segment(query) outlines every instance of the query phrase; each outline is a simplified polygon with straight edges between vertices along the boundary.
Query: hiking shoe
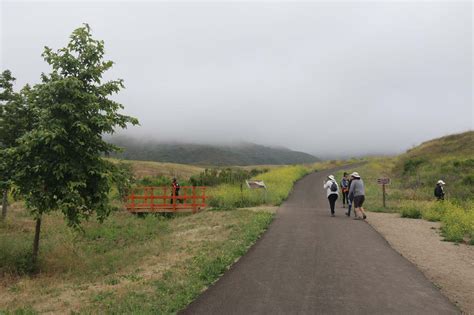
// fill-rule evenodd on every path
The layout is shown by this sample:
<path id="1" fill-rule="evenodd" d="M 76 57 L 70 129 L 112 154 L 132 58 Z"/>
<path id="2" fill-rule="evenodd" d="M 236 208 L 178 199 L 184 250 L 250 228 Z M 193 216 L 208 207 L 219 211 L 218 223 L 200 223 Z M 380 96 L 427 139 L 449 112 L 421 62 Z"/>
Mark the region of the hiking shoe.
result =
<path id="1" fill-rule="evenodd" d="M 368 217 L 364 214 L 363 217 L 364 220 Z"/>

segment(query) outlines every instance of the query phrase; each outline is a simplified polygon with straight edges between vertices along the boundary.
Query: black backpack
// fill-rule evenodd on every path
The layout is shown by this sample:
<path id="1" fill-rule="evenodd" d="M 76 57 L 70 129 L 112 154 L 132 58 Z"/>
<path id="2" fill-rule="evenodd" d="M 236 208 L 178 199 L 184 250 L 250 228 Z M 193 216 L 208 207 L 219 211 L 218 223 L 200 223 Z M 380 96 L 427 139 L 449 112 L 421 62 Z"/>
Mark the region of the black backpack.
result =
<path id="1" fill-rule="evenodd" d="M 333 181 L 331 186 L 330 189 L 332 192 L 337 192 L 338 188 L 336 183 L 337 182 Z"/>
<path id="2" fill-rule="evenodd" d="M 434 190 L 434 196 L 439 198 L 442 197 L 443 194 L 442 191 L 441 187 L 438 185 L 437 185 Z"/>

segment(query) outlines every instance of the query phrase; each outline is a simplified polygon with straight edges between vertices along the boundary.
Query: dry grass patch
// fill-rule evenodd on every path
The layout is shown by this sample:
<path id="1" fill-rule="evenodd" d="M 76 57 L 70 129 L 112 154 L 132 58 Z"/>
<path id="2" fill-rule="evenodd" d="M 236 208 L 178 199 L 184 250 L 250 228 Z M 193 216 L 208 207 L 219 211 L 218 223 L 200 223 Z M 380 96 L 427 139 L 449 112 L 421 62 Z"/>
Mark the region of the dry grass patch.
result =
<path id="1" fill-rule="evenodd" d="M 120 212 L 114 214 L 102 225 L 95 222 L 86 223 L 84 235 L 66 228 L 60 215 L 50 215 L 45 218 L 44 237 L 42 244 L 40 273 L 34 276 L 3 272 L 0 288 L 0 311 L 32 311 L 42 313 L 67 313 L 72 312 L 101 313 L 114 308 L 118 313 L 151 310 L 167 312 L 182 308 L 204 288 L 218 277 L 224 267 L 243 253 L 270 222 L 272 215 L 264 212 L 239 210 L 225 212 L 207 211 L 192 215 L 181 215 L 171 218 L 148 216 L 141 218 Z M 30 242 L 33 235 L 33 227 L 20 204 L 14 206 L 15 210 L 10 213 L 9 222 L 0 228 L 0 238 L 18 239 Z M 167 290 L 177 284 L 181 290 Z"/>

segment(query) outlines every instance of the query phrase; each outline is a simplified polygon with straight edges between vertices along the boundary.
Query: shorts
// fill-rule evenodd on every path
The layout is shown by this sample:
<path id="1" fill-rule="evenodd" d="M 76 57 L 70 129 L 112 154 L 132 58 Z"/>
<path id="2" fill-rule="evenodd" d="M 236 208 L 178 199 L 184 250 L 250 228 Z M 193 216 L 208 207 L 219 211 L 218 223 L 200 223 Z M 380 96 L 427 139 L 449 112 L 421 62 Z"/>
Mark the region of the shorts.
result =
<path id="1" fill-rule="evenodd" d="M 365 200 L 365 196 L 363 195 L 359 196 L 355 196 L 353 201 L 354 205 L 355 208 L 359 208 L 362 207 L 363 204 Z"/>

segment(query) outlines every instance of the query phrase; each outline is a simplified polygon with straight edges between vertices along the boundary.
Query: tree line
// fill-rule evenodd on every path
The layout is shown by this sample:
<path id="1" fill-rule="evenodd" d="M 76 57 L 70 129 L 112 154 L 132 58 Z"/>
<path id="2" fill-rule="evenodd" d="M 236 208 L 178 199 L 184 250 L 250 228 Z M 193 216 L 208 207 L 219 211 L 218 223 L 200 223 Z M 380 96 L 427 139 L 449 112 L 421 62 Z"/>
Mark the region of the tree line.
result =
<path id="1" fill-rule="evenodd" d="M 109 202 L 109 193 L 113 184 L 123 181 L 124 174 L 118 166 L 102 157 L 119 151 L 118 147 L 104 141 L 103 136 L 114 133 L 115 129 L 139 124 L 136 118 L 120 114 L 123 105 L 110 98 L 125 87 L 122 79 L 104 81 L 103 74 L 114 66 L 112 61 L 104 60 L 104 41 L 93 39 L 90 26 L 85 24 L 73 31 L 66 46 L 57 50 L 45 46 L 42 57 L 51 68 L 49 73 L 42 73 L 40 83 L 33 85 L 26 85 L 18 91 L 14 90 L 15 76 L 8 70 L 3 70 L 0 76 L 0 187 L 2 191 L 2 221 L 7 215 L 8 193 L 12 191 L 23 199 L 26 207 L 36 222 L 31 261 L 35 264 L 38 256 L 42 216 L 52 211 L 62 211 L 68 225 L 80 229 L 81 223 L 95 214 L 99 221 L 103 221 L 110 213 L 112 209 Z"/>

